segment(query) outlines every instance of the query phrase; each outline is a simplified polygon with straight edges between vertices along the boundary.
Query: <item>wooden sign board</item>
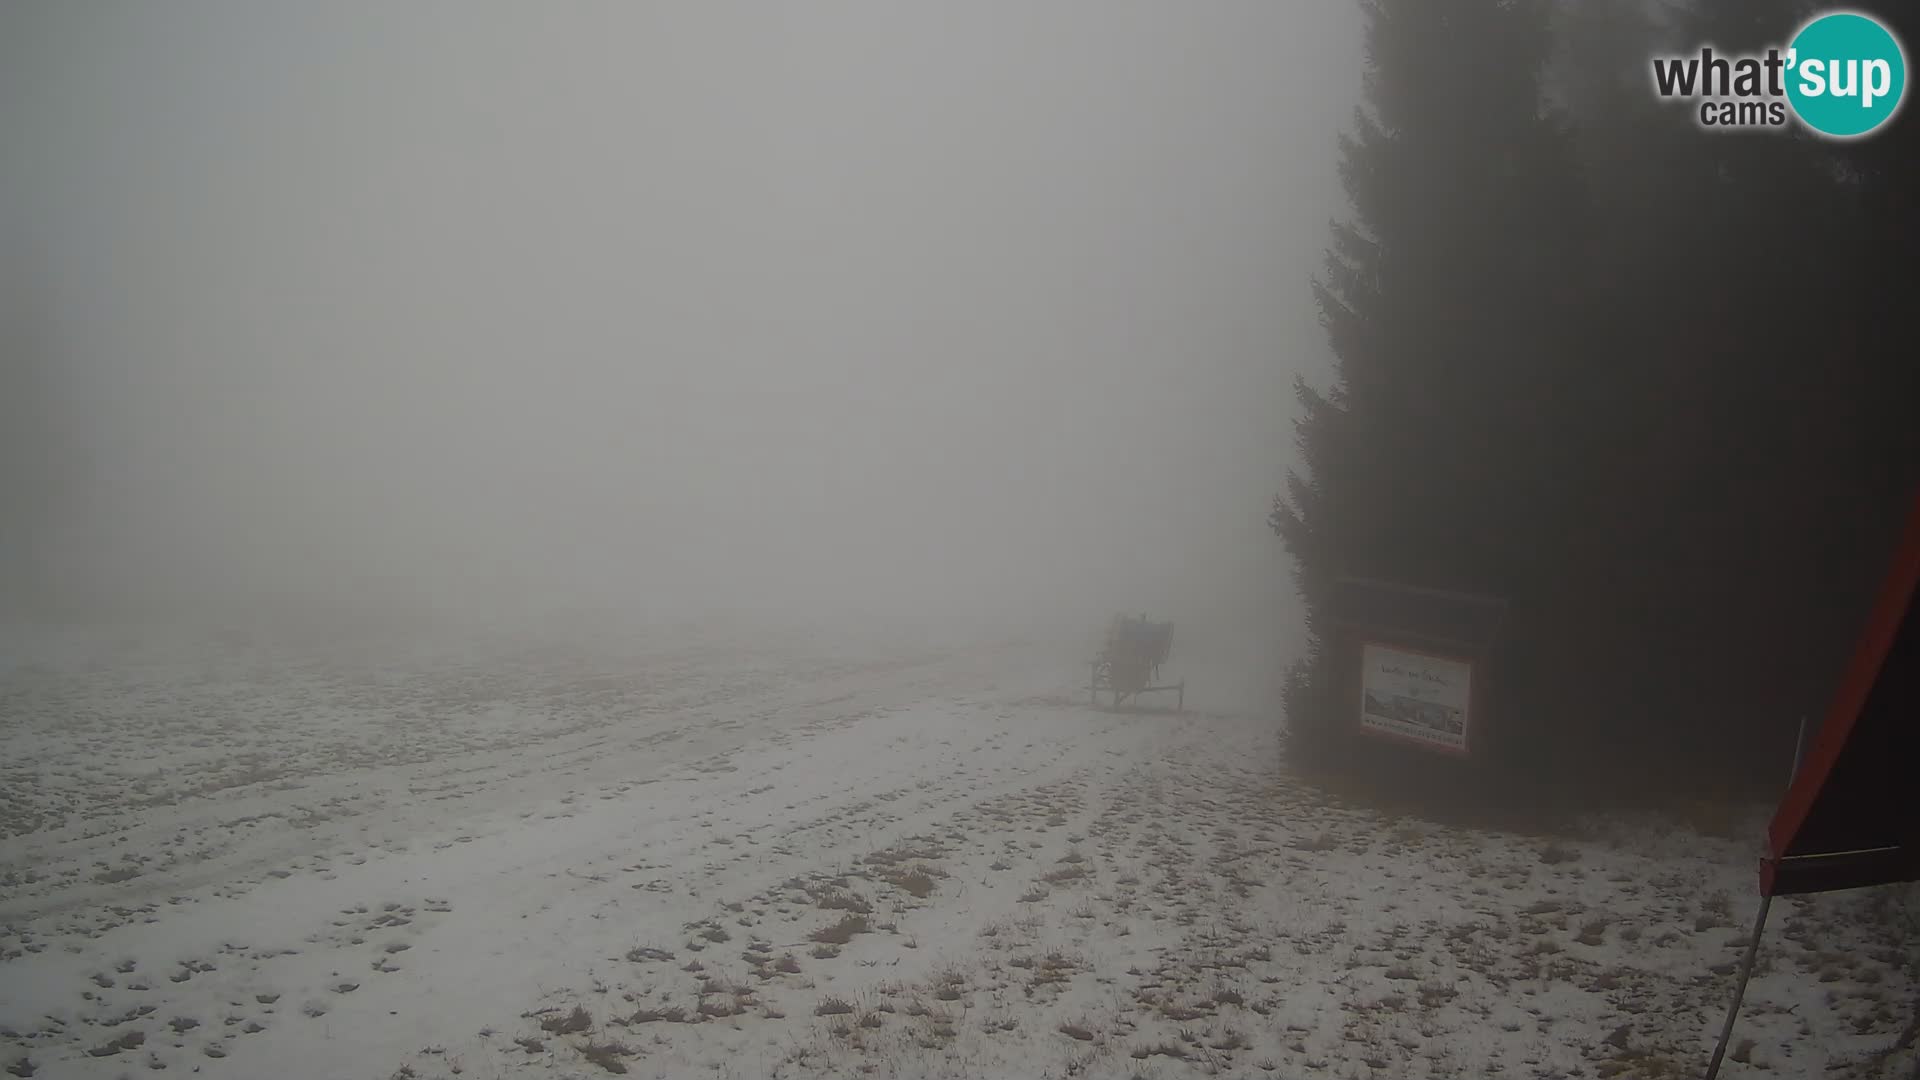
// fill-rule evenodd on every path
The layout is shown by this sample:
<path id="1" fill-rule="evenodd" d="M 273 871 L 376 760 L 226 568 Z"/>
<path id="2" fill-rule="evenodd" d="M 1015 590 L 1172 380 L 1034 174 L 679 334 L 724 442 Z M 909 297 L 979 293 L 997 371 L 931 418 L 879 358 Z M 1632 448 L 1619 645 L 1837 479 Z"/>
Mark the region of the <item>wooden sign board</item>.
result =
<path id="1" fill-rule="evenodd" d="M 1392 741 L 1449 756 L 1468 758 L 1485 731 L 1486 684 L 1506 610 L 1504 602 L 1488 597 L 1444 592 L 1364 579 L 1347 579 L 1335 584 L 1332 659 L 1335 666 L 1341 726 L 1358 735 Z"/>
<path id="2" fill-rule="evenodd" d="M 1359 727 L 1364 733 L 1401 740 L 1443 753 L 1468 755 L 1473 719 L 1473 662 L 1469 658 L 1444 656 L 1370 641 L 1361 644 Z"/>

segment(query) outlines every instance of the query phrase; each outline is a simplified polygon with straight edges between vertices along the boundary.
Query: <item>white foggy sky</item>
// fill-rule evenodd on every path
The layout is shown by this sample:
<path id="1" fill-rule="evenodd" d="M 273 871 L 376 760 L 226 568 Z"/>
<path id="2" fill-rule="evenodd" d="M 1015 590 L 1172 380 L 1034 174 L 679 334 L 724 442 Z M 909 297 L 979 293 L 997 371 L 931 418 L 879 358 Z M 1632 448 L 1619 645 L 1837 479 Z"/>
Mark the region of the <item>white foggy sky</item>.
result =
<path id="1" fill-rule="evenodd" d="M 839 607 L 1029 614 L 1124 609 L 1245 614 L 1289 601 L 1285 556 L 1262 519 L 1291 459 L 1292 372 L 1324 367 L 1325 346 L 1306 288 L 1341 202 L 1333 160 L 1358 92 L 1358 13 L 1346 2 L 1197 3 L 297 3 L 168 1 L 9 4 L 0 18 L 0 200 L 10 385 L 36 387 L 32 447 L 9 443 L 18 517 L 7 527 L 14 575 L 131 603 L 535 608 L 587 604 L 703 609 Z"/>

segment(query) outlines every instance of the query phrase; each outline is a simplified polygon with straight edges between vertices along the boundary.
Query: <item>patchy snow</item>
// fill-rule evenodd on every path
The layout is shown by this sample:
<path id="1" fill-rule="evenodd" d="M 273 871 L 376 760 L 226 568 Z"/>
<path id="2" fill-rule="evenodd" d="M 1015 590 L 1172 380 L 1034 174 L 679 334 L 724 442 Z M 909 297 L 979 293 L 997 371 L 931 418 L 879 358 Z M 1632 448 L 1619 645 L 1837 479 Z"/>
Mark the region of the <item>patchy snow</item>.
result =
<path id="1" fill-rule="evenodd" d="M 1284 775 L 1274 722 L 1220 705 L 1196 676 L 1185 716 L 1105 714 L 1080 702 L 1072 651 L 784 637 L 750 642 L 676 632 L 530 651 L 500 641 L 448 650 L 362 640 L 321 653 L 14 633 L 0 703 L 0 1068 L 45 1077 L 120 1077 L 164 1069 L 211 1077 L 830 1076 L 1695 1076 L 1711 1047 L 1755 906 L 1753 844 L 1708 838 L 1668 821 L 1598 820 L 1572 838 L 1481 834 L 1339 805 Z M 1779 901 L 1725 1075 L 1808 1075 L 1847 1061 L 1869 1076 L 1912 1015 L 1912 939 L 1867 909 L 1884 895 Z"/>

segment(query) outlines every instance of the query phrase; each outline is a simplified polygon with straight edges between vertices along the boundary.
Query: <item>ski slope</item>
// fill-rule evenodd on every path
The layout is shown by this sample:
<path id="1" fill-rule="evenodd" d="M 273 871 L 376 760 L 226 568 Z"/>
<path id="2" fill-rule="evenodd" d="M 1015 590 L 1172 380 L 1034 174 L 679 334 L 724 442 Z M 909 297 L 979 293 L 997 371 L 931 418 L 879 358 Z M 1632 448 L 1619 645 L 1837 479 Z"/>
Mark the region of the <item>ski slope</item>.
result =
<path id="1" fill-rule="evenodd" d="M 308 651 L 15 634 L 0 696 L 0 1064 L 17 1076 L 404 1077 L 1680 1076 L 1696 1074 L 1710 1049 L 1753 909 L 1755 843 L 1702 836 L 1670 821 L 1601 819 L 1563 837 L 1481 833 L 1340 805 L 1286 775 L 1275 721 L 1213 700 L 1196 677 L 1185 717 L 1103 714 L 1080 702 L 1072 648 L 670 633 L 537 649 L 506 641 L 432 647 L 365 641 Z M 1782 902 L 1724 1075 L 1875 1075 L 1912 1013 L 1912 940 L 1869 908 L 1886 897 L 1834 896 Z"/>

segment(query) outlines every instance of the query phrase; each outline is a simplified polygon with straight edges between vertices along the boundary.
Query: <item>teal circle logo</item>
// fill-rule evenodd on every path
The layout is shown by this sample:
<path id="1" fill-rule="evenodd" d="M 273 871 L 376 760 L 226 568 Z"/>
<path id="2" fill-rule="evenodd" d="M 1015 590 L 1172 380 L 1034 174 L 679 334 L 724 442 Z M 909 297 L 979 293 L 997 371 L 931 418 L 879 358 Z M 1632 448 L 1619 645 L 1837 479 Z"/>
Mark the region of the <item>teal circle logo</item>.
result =
<path id="1" fill-rule="evenodd" d="M 1875 19 L 1858 13 L 1838 12 L 1818 17 L 1804 26 L 1789 45 L 1787 97 L 1798 118 L 1812 130 L 1831 138 L 1852 138 L 1868 134 L 1885 124 L 1898 110 L 1904 97 L 1906 68 L 1904 52 L 1893 34 Z"/>

